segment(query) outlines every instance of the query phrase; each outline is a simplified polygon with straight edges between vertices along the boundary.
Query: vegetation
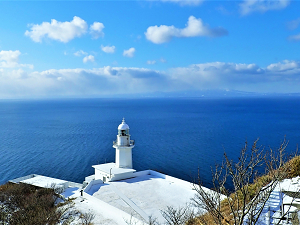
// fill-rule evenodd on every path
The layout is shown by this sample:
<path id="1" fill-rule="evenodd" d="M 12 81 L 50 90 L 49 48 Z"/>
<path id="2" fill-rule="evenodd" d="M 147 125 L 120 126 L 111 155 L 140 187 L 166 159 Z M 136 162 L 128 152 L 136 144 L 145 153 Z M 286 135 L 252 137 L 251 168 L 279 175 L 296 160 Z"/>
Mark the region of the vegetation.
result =
<path id="1" fill-rule="evenodd" d="M 52 224 L 56 224 L 60 222 L 64 224 L 68 224 L 71 219 L 71 215 L 69 210 L 71 206 L 71 201 L 67 201 L 62 203 L 58 203 L 60 198 L 59 194 L 55 192 L 56 188 L 37 188 L 31 185 L 25 184 L 14 184 L 8 183 L 0 186 L 0 224 L 23 225 L 32 224 L 39 225 Z"/>
<path id="2" fill-rule="evenodd" d="M 208 212 L 196 218 L 199 224 L 218 224 L 239 225 L 244 224 L 246 220 L 248 224 L 257 224 L 260 216 L 265 205 L 274 189 L 281 180 L 298 176 L 300 175 L 300 156 L 295 156 L 289 160 L 284 158 L 284 152 L 288 143 L 284 140 L 276 152 L 271 149 L 267 152 L 257 146 L 256 140 L 249 151 L 247 142 L 240 154 L 238 162 L 234 162 L 228 159 L 225 153 L 225 161 L 221 166 L 217 166 L 213 174 L 213 182 L 216 193 L 207 193 L 201 185 L 201 181 L 199 178 L 199 184 L 195 186 L 197 194 L 193 200 L 196 206 Z M 258 176 L 257 171 L 264 167 L 266 171 L 265 175 Z M 225 187 L 231 181 L 235 190 L 231 191 Z M 283 213 L 278 220 L 278 223 L 285 219 L 286 214 Z M 297 194 L 292 197 L 297 198 Z"/>

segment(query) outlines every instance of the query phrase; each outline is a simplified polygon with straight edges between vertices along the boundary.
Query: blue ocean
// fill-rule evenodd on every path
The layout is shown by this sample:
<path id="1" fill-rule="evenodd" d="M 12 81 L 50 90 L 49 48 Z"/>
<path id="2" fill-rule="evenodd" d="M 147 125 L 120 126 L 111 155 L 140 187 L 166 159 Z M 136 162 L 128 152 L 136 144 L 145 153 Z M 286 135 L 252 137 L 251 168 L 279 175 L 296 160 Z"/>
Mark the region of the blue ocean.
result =
<path id="1" fill-rule="evenodd" d="M 199 173 L 204 185 L 211 188 L 211 167 L 222 162 L 224 151 L 235 161 L 246 141 L 251 144 L 259 137 L 259 146 L 266 149 L 279 147 L 285 136 L 289 142 L 287 152 L 294 153 L 300 141 L 300 97 L 245 97 L 239 98 L 206 99 L 202 98 L 155 98 L 133 99 L 76 99 L 54 100 L 0 100 L 0 185 L 11 179 L 34 173 L 81 183 L 85 177 L 91 175 L 94 171 L 91 166 L 96 164 L 114 161 L 115 149 L 111 146 L 117 135 L 117 128 L 124 117 L 130 128 L 131 139 L 135 140 L 135 147 L 133 151 L 133 165 L 136 170 L 151 169 L 189 181 L 195 180 Z"/>

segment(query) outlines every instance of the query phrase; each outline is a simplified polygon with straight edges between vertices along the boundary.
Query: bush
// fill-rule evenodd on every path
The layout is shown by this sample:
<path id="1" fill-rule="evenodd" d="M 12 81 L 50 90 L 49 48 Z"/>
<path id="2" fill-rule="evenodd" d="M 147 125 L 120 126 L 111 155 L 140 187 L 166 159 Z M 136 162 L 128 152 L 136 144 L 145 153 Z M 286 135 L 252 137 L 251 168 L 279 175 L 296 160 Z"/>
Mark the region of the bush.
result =
<path id="1" fill-rule="evenodd" d="M 4 185 L 0 186 L 0 197 L 1 207 L 5 209 L 5 213 L 1 211 L 0 218 L 0 224 L 5 224 L 7 223 L 12 225 L 31 224 L 40 225 L 49 224 L 49 225 L 58 223 L 60 219 L 62 212 L 58 210 L 55 203 L 56 197 L 55 199 L 56 194 L 53 189 L 36 188 L 30 185 L 24 184 L 11 184 L 9 183 Z"/>
<path id="2" fill-rule="evenodd" d="M 288 178 L 291 178 L 295 177 L 300 176 L 300 156 L 296 156 L 290 160 L 287 164 L 287 167 L 288 165 L 290 169 L 288 174 Z"/>

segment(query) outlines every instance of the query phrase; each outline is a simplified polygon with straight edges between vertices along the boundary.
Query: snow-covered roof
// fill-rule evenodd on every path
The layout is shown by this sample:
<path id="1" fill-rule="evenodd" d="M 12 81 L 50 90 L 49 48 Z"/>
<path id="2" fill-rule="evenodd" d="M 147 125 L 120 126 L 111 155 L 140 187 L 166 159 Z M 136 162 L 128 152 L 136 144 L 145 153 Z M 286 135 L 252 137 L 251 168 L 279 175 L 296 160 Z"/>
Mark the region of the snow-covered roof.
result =
<path id="1" fill-rule="evenodd" d="M 38 187 L 42 187 L 49 188 L 53 185 L 58 186 L 65 186 L 66 183 L 68 183 L 68 181 L 58 179 L 44 176 L 40 175 L 35 176 L 35 177 L 20 181 L 22 183 L 30 184 Z"/>
<path id="2" fill-rule="evenodd" d="M 88 212 L 92 213 L 96 216 L 92 222 L 96 224 L 125 225 L 130 221 L 137 225 L 142 225 L 149 216 L 152 216 L 160 222 L 164 221 L 160 210 L 164 210 L 168 206 L 173 206 L 175 207 L 184 206 L 190 202 L 190 198 L 194 197 L 195 191 L 192 184 L 188 182 L 150 170 L 133 173 L 137 177 L 118 181 L 103 183 L 98 180 L 91 181 L 92 186 L 81 195 L 81 187 L 71 186 L 72 182 L 39 175 L 32 175 L 17 179 L 20 182 L 26 183 L 42 187 L 50 187 L 51 184 L 62 185 L 65 187 L 64 192 L 61 194 L 66 198 L 70 197 L 75 198 L 74 203 L 74 209 L 78 210 L 83 213 Z M 79 218 L 70 225 L 78 224 Z M 131 169 L 114 168 L 123 170 L 136 171 Z M 113 163 L 104 164 L 109 168 L 109 165 L 116 165 Z M 208 189 L 206 191 L 212 191 Z"/>
<path id="3" fill-rule="evenodd" d="M 190 200 L 196 193 L 191 183 L 152 171 L 148 173 L 143 171 L 136 173 L 139 176 L 132 178 L 118 181 L 96 184 L 86 192 L 88 194 L 100 200 L 105 202 L 114 207 L 127 213 L 140 220 L 142 220 L 151 216 L 158 219 L 159 222 L 164 222 L 164 218 L 162 217 L 161 210 L 165 210 L 168 206 L 183 207 L 190 203 Z"/>
<path id="4" fill-rule="evenodd" d="M 123 117 L 122 123 L 118 126 L 118 130 L 129 130 L 129 127 L 126 123 L 124 118 Z"/>
<path id="5" fill-rule="evenodd" d="M 137 170 L 126 168 L 120 168 L 116 167 L 116 164 L 114 163 L 107 163 L 105 164 L 93 165 L 92 167 L 96 169 L 97 170 L 99 170 L 106 173 L 107 174 L 120 174 L 125 173 L 134 172 Z"/>

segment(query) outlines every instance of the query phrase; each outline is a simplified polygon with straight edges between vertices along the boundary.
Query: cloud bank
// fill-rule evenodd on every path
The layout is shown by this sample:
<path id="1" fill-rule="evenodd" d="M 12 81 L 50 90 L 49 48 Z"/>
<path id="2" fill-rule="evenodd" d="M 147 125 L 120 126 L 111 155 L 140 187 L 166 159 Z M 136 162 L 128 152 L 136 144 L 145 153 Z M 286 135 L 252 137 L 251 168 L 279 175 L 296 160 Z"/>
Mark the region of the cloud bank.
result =
<path id="1" fill-rule="evenodd" d="M 216 28 L 211 28 L 207 25 L 204 24 L 200 18 L 198 19 L 193 16 L 190 16 L 186 25 L 186 27 L 181 29 L 174 26 L 168 26 L 164 25 L 156 26 L 158 25 L 148 27 L 146 32 L 145 33 L 146 38 L 150 41 L 156 44 L 161 44 L 167 42 L 168 42 L 174 37 L 182 38 L 183 37 L 198 37 L 202 36 L 209 37 L 218 37 L 223 36 L 228 34 L 228 31 L 225 29 L 220 27 Z"/>
<path id="2" fill-rule="evenodd" d="M 215 62 L 199 64 L 194 64 L 187 67 L 183 67 L 173 68 L 167 71 L 160 71 L 143 68 L 121 67 L 112 67 L 108 66 L 94 69 L 72 69 L 48 70 L 40 72 L 26 72 L 21 69 L 11 70 L 0 68 L 0 98 L 17 97 L 58 97 L 75 96 L 80 97 L 87 96 L 99 96 L 115 94 L 126 94 L 160 92 L 169 92 L 191 90 L 220 89 L 260 92 L 272 92 L 283 93 L 300 92 L 300 61 L 285 60 L 285 61 L 274 63 L 262 68 L 255 64 L 230 63 L 222 62 Z"/>

